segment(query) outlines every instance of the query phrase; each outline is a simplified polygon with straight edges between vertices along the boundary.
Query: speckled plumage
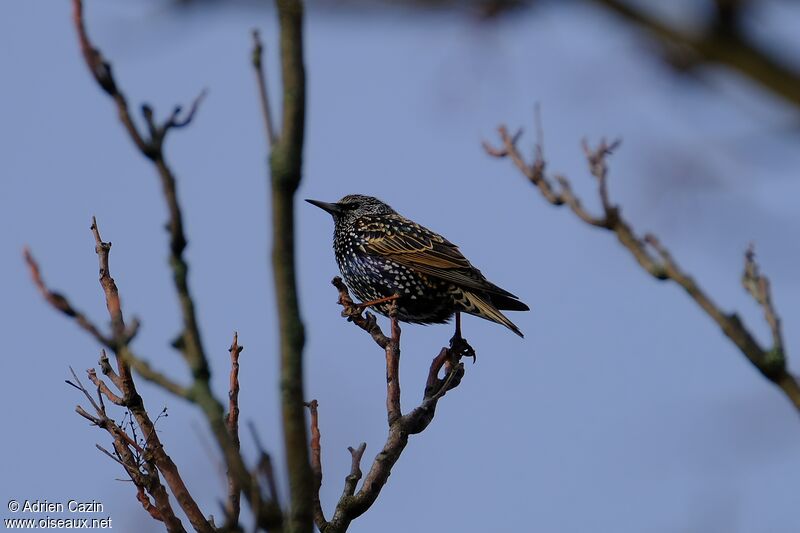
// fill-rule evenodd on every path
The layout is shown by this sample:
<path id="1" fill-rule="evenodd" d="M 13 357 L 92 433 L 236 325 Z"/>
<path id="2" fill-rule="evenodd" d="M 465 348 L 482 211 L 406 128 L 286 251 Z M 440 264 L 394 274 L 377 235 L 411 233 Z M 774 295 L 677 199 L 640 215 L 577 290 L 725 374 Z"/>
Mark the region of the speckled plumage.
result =
<path id="1" fill-rule="evenodd" d="M 520 330 L 501 313 L 500 309 L 525 311 L 530 309 L 515 296 L 488 281 L 461 253 L 457 247 L 438 234 L 398 214 L 388 205 L 373 197 L 349 194 L 336 203 L 327 203 L 311 200 L 307 201 L 331 213 L 335 222 L 333 245 L 337 262 L 345 282 L 358 299 L 365 302 L 399 294 L 397 314 L 401 321 L 426 324 L 447 322 L 458 310 L 502 324 L 521 336 Z M 382 303 L 372 306 L 377 312 L 387 315 L 390 303 Z"/>

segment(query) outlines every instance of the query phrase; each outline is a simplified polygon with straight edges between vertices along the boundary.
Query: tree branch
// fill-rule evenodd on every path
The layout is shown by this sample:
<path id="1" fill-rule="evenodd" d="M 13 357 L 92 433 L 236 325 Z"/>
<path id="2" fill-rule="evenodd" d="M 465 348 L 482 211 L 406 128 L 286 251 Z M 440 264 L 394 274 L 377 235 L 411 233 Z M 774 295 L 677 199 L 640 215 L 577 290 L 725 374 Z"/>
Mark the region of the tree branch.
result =
<path id="1" fill-rule="evenodd" d="M 62 294 L 52 290 L 47 287 L 44 281 L 39 267 L 30 250 L 26 247 L 22 252 L 32 280 L 44 299 L 56 310 L 71 318 L 83 329 L 93 337 L 102 345 L 107 346 L 112 344 L 112 340 L 107 338 L 94 323 L 93 323 L 81 312 L 74 308 L 67 298 Z"/>
<path id="2" fill-rule="evenodd" d="M 389 311 L 391 335 L 391 339 L 385 350 L 386 360 L 387 402 L 387 412 L 388 424 L 390 428 L 402 416 L 400 398 L 401 394 L 399 376 L 400 344 L 400 335 L 401 333 L 397 316 L 397 310 L 396 301 L 392 301 L 390 305 Z"/>
<path id="3" fill-rule="evenodd" d="M 259 458 L 254 476 L 254 480 L 259 475 L 263 477 L 267 484 L 269 499 L 279 506 L 281 501 L 273 466 L 271 456 L 261 442 L 255 426 L 252 421 L 248 421 L 248 426 L 257 449 Z"/>
<path id="4" fill-rule="evenodd" d="M 149 450 L 153 463 L 159 470 L 195 529 L 199 531 L 211 533 L 213 529 L 204 516 L 182 479 L 176 465 L 167 454 L 156 431 L 153 423 L 138 392 L 126 358 L 120 355 L 128 352 L 125 336 L 125 324 L 116 284 L 110 273 L 109 258 L 111 242 L 103 242 L 95 219 L 93 218 L 91 229 L 94 235 L 99 264 L 99 281 L 105 295 L 107 307 L 111 320 L 114 343 L 113 348 L 117 357 L 117 373 L 121 386 L 122 400 L 133 415 L 146 438 L 145 447 Z"/>
<path id="5" fill-rule="evenodd" d="M 76 406 L 76 412 L 107 432 L 112 436 L 116 457 L 98 444 L 97 448 L 123 467 L 133 483 L 137 488 L 137 497 L 146 512 L 159 521 L 163 522 L 169 532 L 186 532 L 180 520 L 176 517 L 169 501 L 168 496 L 150 459 L 150 452 L 139 445 L 134 438 L 130 437 L 118 424 L 108 417 L 102 399 L 102 394 L 98 386 L 98 399 L 97 403 L 81 382 L 74 370 L 70 366 L 70 371 L 74 381 L 66 380 L 67 383 L 82 392 L 94 409 L 96 415 L 91 415 L 80 406 Z M 155 503 L 151 502 L 148 493 L 152 495 Z"/>
<path id="6" fill-rule="evenodd" d="M 145 138 L 132 121 L 127 102 L 113 76 L 111 67 L 89 40 L 85 27 L 81 0 L 73 0 L 75 24 L 86 63 L 101 88 L 112 97 L 117 107 L 120 119 L 137 147 L 143 155 L 153 162 L 160 179 L 169 215 L 167 227 L 169 234 L 169 263 L 173 273 L 173 280 L 180 304 L 183 321 L 183 330 L 174 344 L 181 352 L 193 375 L 193 383 L 184 396 L 198 405 L 207 419 L 212 432 L 224 455 L 228 468 L 238 479 L 241 486 L 254 486 L 249 473 L 239 452 L 232 443 L 226 426 L 224 410 L 221 402 L 213 395 L 210 384 L 210 370 L 204 349 L 195 311 L 194 302 L 188 284 L 188 265 L 183 255 L 187 242 L 184 231 L 181 211 L 178 199 L 175 175 L 166 161 L 163 148 L 166 135 L 171 129 L 184 127 L 192 121 L 203 97 L 204 92 L 195 100 L 187 114 L 181 118 L 181 110 L 178 106 L 162 124 L 156 123 L 152 106 L 142 105 L 142 114 L 148 129 L 149 137 Z M 283 518 L 279 509 L 272 502 L 262 502 L 260 494 L 253 489 L 245 492 L 252 507 L 259 509 L 258 523 L 265 528 L 278 528 Z M 117 354 L 123 365 L 127 365 L 132 358 L 125 342 Z M 116 309 L 117 304 L 112 293 L 108 308 L 112 316 L 112 325 L 119 320 Z M 210 528 L 204 517 L 201 527 Z M 124 379 L 124 370 L 120 368 L 120 377 Z M 116 337 L 118 326 L 114 326 Z M 146 435 L 151 433 L 144 428 Z"/>
<path id="7" fill-rule="evenodd" d="M 729 9 L 717 9 L 717 14 L 700 34 L 692 34 L 669 25 L 635 7 L 632 3 L 622 0 L 591 0 L 596 4 L 611 12 L 627 22 L 641 27 L 664 44 L 677 46 L 693 55 L 688 61 L 719 63 L 731 68 L 792 104 L 796 107 L 800 107 L 800 74 L 788 64 L 780 61 L 771 53 L 745 34 L 736 22 Z"/>
<path id="8" fill-rule="evenodd" d="M 255 71 L 260 103 L 269 147 L 274 147 L 277 142 L 277 137 L 275 133 L 272 119 L 264 68 L 263 67 L 263 44 L 261 40 L 259 31 L 256 29 L 252 29 L 253 47 L 251 57 L 252 65 Z"/>
<path id="9" fill-rule="evenodd" d="M 97 388 L 99 393 L 107 397 L 114 405 L 122 406 L 126 405 L 124 399 L 120 397 L 112 391 L 109 388 L 97 375 L 95 370 L 93 368 L 87 370 L 87 372 L 89 379 Z"/>
<path id="10" fill-rule="evenodd" d="M 321 447 L 318 414 L 318 401 L 315 399 L 305 404 L 309 409 L 311 420 L 311 439 L 310 443 L 311 455 L 310 463 L 314 479 L 313 509 L 314 521 L 318 528 L 322 531 L 327 523 L 321 503 L 319 494 L 322 482 Z"/>
<path id="11" fill-rule="evenodd" d="M 100 86 L 115 102 L 120 120 L 134 143 L 141 152 L 146 153 L 149 148 L 132 119 L 126 97 L 118 88 L 112 74 L 112 67 L 104 58 L 99 50 L 94 47 L 88 37 L 85 27 L 83 15 L 83 5 L 81 0 L 73 0 L 73 19 L 78 35 L 81 51 L 91 74 Z"/>
<path id="12" fill-rule="evenodd" d="M 773 342 L 771 357 L 784 358 L 784 348 L 781 329 L 781 322 L 774 307 L 771 296 L 770 284 L 768 278 L 760 274 L 760 270 L 755 258 L 755 253 L 754 246 L 751 245 L 745 255 L 745 268 L 742 279 L 743 285 L 757 303 L 763 308 L 765 319 L 770 328 Z"/>
<path id="13" fill-rule="evenodd" d="M 185 387 L 173 381 L 165 375 L 151 367 L 149 363 L 133 353 L 129 345 L 138 330 L 138 322 L 134 319 L 133 323 L 125 328 L 125 333 L 121 341 L 106 335 L 82 313 L 74 308 L 67 297 L 48 288 L 42 278 L 40 267 L 33 257 L 32 253 L 26 248 L 24 252 L 24 258 L 28 266 L 33 281 L 47 302 L 55 309 L 72 318 L 83 329 L 102 345 L 115 352 L 116 356 L 122 358 L 127 365 L 137 371 L 143 378 L 156 384 L 179 397 L 188 398 L 190 392 Z M 109 377 L 118 389 L 122 390 L 122 381 L 110 365 L 104 350 L 99 362 L 102 372 Z"/>
<path id="14" fill-rule="evenodd" d="M 349 475 L 346 477 L 343 490 L 342 497 L 349 497 L 354 495 L 358 482 L 362 476 L 362 472 L 360 466 L 363 455 L 366 449 L 366 443 L 363 442 L 356 448 L 349 447 L 347 448 L 351 455 L 351 469 Z"/>
<path id="15" fill-rule="evenodd" d="M 280 49 L 282 80 L 282 114 L 281 131 L 277 138 L 269 133 L 272 129 L 261 60 L 261 45 L 258 36 L 254 34 L 253 64 L 257 77 L 268 136 L 267 143 L 270 170 L 272 229 L 272 262 L 280 336 L 281 394 L 284 447 L 286 451 L 291 505 L 288 530 L 298 533 L 311 533 L 313 529 L 313 475 L 310 467 L 304 404 L 303 367 L 304 328 L 298 303 L 295 262 L 294 195 L 301 181 L 305 118 L 305 73 L 303 61 L 303 8 L 301 0 L 276 0 L 280 29 Z"/>
<path id="16" fill-rule="evenodd" d="M 517 147 L 518 135 L 511 136 L 504 125 L 498 128 L 501 143 L 499 149 L 484 142 L 485 151 L 496 158 L 508 157 L 531 183 L 537 187 L 547 201 L 556 206 L 566 204 L 580 218 L 591 225 L 604 228 L 615 233 L 619 241 L 634 257 L 643 269 L 658 280 L 671 280 L 683 288 L 695 302 L 720 328 L 761 374 L 780 388 L 800 412 L 800 385 L 787 369 L 785 355 L 780 334 L 780 324 L 769 297 L 769 284 L 760 275 L 752 253 L 746 254 L 746 266 L 743 281 L 745 286 L 764 309 L 773 334 L 773 349 L 768 351 L 764 349 L 736 315 L 727 313 L 720 309 L 690 276 L 682 270 L 665 247 L 651 233 L 640 238 L 627 221 L 621 216 L 619 208 L 610 202 L 607 190 L 607 156 L 618 146 L 617 142 L 609 144 L 603 141 L 593 150 L 584 142 L 584 150 L 589 166 L 590 173 L 598 180 L 600 202 L 604 214 L 598 217 L 589 214 L 572 193 L 567 178 L 559 176 L 555 178 L 562 190 L 556 192 L 551 180 L 545 173 L 545 164 L 541 142 L 537 142 L 534 161 L 529 165 L 522 157 Z"/>
<path id="17" fill-rule="evenodd" d="M 229 351 L 231 359 L 231 368 L 229 381 L 230 385 L 229 392 L 229 408 L 227 418 L 227 428 L 233 445 L 238 453 L 240 449 L 239 427 L 238 423 L 239 415 L 238 395 L 239 391 L 239 355 L 244 348 L 238 344 L 238 333 L 235 332 Z M 238 478 L 229 471 L 227 475 L 228 483 L 228 498 L 226 510 L 226 520 L 229 528 L 233 529 L 239 523 L 241 487 Z"/>
<path id="18" fill-rule="evenodd" d="M 432 362 L 427 379 L 423 399 L 420 405 L 404 416 L 400 410 L 399 364 L 400 342 L 400 331 L 396 316 L 391 318 L 391 338 L 385 337 L 372 314 L 362 315 L 363 307 L 353 303 L 348 290 L 340 278 L 336 277 L 332 282 L 339 293 L 339 302 L 343 307 L 342 315 L 368 333 L 386 353 L 387 369 L 387 416 L 389 420 L 389 432 L 384 446 L 376 456 L 364 480 L 361 489 L 356 492 L 357 483 L 362 477 L 360 463 L 367 444 L 363 443 L 356 449 L 348 448 L 352 458 L 351 471 L 345 481 L 344 489 L 330 521 L 325 523 L 320 507 L 316 522 L 322 533 L 337 533 L 346 531 L 353 520 L 368 510 L 378 497 L 394 466 L 408 442 L 409 435 L 420 433 L 431 423 L 439 400 L 450 390 L 458 386 L 464 374 L 464 365 L 460 361 L 461 357 L 468 353 L 466 342 L 459 338 L 453 337 L 450 348 L 443 348 Z M 312 463 L 316 467 L 319 455 L 319 438 L 312 438 Z M 317 420 L 312 409 L 312 435 L 318 436 Z M 321 480 L 321 464 L 319 482 L 316 487 L 317 499 Z M 439 378 L 438 374 L 444 367 L 445 373 L 443 378 Z"/>

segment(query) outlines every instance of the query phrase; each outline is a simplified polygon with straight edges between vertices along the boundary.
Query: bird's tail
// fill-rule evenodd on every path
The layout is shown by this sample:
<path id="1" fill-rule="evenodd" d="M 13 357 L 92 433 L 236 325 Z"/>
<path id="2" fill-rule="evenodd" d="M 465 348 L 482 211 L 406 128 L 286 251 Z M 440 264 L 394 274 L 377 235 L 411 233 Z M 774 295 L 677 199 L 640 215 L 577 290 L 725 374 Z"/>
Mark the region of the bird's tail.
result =
<path id="1" fill-rule="evenodd" d="M 499 310 L 526 311 L 530 310 L 529 306 L 524 303 L 514 296 L 510 296 L 488 292 L 487 295 L 492 305 Z"/>
<path id="2" fill-rule="evenodd" d="M 487 299 L 477 294 L 470 292 L 465 292 L 465 297 L 467 301 L 467 305 L 464 312 L 501 324 L 505 326 L 521 337 L 524 337 L 523 333 L 519 329 L 519 328 L 504 315 Z"/>

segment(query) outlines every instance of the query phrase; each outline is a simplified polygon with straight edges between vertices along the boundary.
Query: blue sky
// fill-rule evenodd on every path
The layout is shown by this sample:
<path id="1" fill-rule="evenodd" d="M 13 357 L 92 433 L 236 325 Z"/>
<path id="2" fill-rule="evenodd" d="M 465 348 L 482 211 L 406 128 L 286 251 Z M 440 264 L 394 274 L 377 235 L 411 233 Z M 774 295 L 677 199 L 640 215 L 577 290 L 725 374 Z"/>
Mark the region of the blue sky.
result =
<path id="1" fill-rule="evenodd" d="M 433 531 L 792 532 L 800 530 L 798 493 L 800 421 L 788 402 L 762 378 L 680 290 L 647 277 L 613 238 L 546 204 L 510 165 L 484 155 L 479 141 L 494 138 L 498 123 L 531 128 L 534 103 L 542 105 L 549 169 L 567 174 L 587 205 L 597 205 L 579 145 L 581 138 L 622 137 L 622 147 L 611 160 L 610 192 L 639 231 L 654 231 L 722 308 L 738 311 L 765 343 L 768 327 L 740 285 L 743 249 L 755 241 L 763 270 L 770 275 L 791 359 L 799 345 L 798 198 L 796 111 L 719 68 L 693 82 L 676 77 L 657 63 L 639 36 L 590 8 L 546 6 L 485 25 L 463 14 L 310 10 L 306 26 L 309 91 L 305 176 L 298 196 L 330 200 L 355 192 L 379 196 L 400 212 L 449 237 L 492 280 L 520 296 L 533 311 L 511 317 L 527 335 L 523 341 L 497 325 L 467 316 L 464 332 L 480 355 L 460 386 L 440 403 L 434 424 L 412 439 L 375 506 L 350 528 L 355 532 Z M 64 383 L 70 364 L 78 370 L 94 365 L 100 349 L 71 323 L 47 308 L 30 283 L 19 254 L 29 244 L 48 282 L 101 324 L 106 320 L 89 223 L 96 214 L 105 239 L 114 242 L 111 264 L 127 314 L 143 320 L 135 348 L 160 369 L 187 380 L 180 356 L 167 345 L 179 329 L 178 309 L 166 265 L 165 211 L 156 176 L 117 123 L 114 108 L 90 78 L 80 57 L 67 4 L 16 1 L 0 5 L 0 68 L 4 75 L 0 113 L 0 255 L 2 259 L 3 403 L 6 408 L 0 487 L 2 499 L 101 500 L 117 531 L 160 531 L 141 509 L 118 467 L 93 448 L 108 439 L 72 411 L 80 396 Z M 241 335 L 241 419 L 256 421 L 263 440 L 280 457 L 275 315 L 269 270 L 264 141 L 249 58 L 250 27 L 261 27 L 272 73 L 277 65 L 274 13 L 251 2 L 187 11 L 119 1 L 87 3 L 89 33 L 110 60 L 133 106 L 147 100 L 162 115 L 207 87 L 209 94 L 192 126 L 169 137 L 166 150 L 178 177 L 189 240 L 190 277 L 219 398 L 227 393 L 228 348 L 234 329 Z M 350 464 L 346 447 L 367 441 L 367 465 L 385 439 L 383 357 L 365 334 L 341 320 L 329 278 L 338 273 L 331 248 L 332 223 L 327 215 L 306 204 L 298 206 L 298 276 L 307 335 L 306 396 L 319 399 L 323 454 L 323 504 L 330 513 Z M 158 422 L 161 438 L 205 512 L 216 514 L 225 487 L 204 443 L 211 443 L 199 412 L 142 382 L 140 387 L 152 413 L 168 405 L 170 416 Z M 451 326 L 406 326 L 403 338 L 402 383 L 406 410 L 420 400 L 429 361 L 450 336 Z M 779 43 L 798 11 L 774 5 L 756 22 Z M 243 448 L 252 458 L 253 442 L 243 433 Z"/>

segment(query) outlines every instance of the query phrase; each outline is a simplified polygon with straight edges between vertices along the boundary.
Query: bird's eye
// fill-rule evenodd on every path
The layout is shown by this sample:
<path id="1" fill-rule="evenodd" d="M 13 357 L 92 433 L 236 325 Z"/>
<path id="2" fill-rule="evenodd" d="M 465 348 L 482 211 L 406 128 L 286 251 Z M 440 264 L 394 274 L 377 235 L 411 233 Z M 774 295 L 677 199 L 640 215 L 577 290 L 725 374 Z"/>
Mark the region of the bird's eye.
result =
<path id="1" fill-rule="evenodd" d="M 359 208 L 360 206 L 361 205 L 357 202 L 349 202 L 351 203 L 344 204 L 344 207 L 349 210 L 354 210 Z"/>

